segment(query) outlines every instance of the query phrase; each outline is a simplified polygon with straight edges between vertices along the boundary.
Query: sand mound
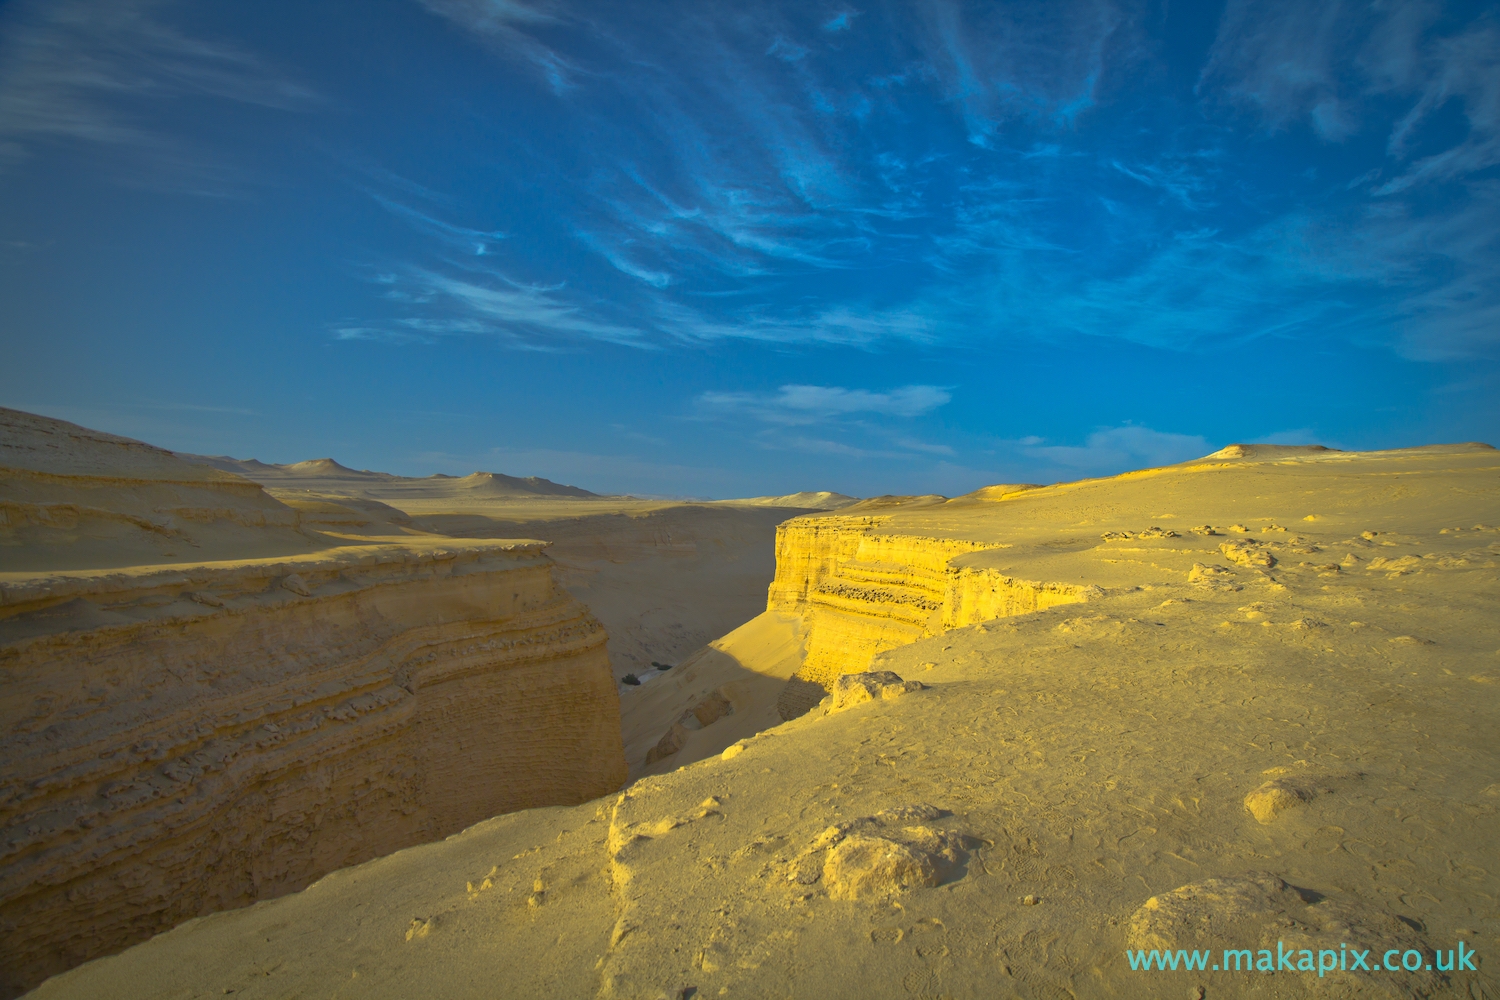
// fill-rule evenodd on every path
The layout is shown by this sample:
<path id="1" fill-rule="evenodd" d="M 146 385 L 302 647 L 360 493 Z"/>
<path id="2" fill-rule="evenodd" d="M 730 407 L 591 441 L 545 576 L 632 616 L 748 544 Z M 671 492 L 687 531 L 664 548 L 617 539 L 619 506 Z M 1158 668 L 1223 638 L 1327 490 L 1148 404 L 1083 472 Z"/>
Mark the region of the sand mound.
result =
<path id="1" fill-rule="evenodd" d="M 227 472 L 184 461 L 170 452 L 136 441 L 21 412 L 0 409 L 0 551 L 5 553 L 3 576 L 65 570 L 101 570 L 125 566 L 160 565 L 233 557 L 289 555 L 318 548 L 318 542 L 302 533 L 297 512 L 268 495 L 258 484 Z"/>
<path id="2" fill-rule="evenodd" d="M 809 510 L 833 510 L 843 508 L 858 502 L 857 498 L 838 493 L 825 491 L 803 492 L 778 496 L 766 496 L 716 502 L 732 504 L 750 504 L 760 506 L 799 508 Z"/>
<path id="3" fill-rule="evenodd" d="M 222 482 L 233 479 L 211 469 L 184 461 L 170 452 L 135 440 L 88 429 L 71 423 L 0 407 L 0 466 L 12 474 L 26 472 L 68 477 L 180 483 Z"/>
<path id="4" fill-rule="evenodd" d="M 577 487 L 562 485 L 537 477 L 518 478 L 495 473 L 477 471 L 468 476 L 453 480 L 451 485 L 459 489 L 490 496 L 561 496 L 581 498 L 591 498 L 599 495 Z"/>
<path id="5" fill-rule="evenodd" d="M 970 499 L 986 501 L 997 501 L 1034 489 L 1040 488 L 1039 484 L 997 484 L 981 488 L 956 500 L 963 500 Z"/>

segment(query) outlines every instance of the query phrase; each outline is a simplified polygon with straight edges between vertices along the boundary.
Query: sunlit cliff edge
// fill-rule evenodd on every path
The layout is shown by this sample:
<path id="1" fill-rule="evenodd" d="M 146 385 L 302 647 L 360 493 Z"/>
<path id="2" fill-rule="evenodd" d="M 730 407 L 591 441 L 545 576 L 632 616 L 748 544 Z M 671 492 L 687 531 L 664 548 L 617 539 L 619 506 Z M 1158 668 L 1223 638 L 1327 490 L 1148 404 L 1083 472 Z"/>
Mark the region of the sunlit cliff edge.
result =
<path id="1" fill-rule="evenodd" d="M 1240 446 L 1182 465 L 1057 486 L 988 488 L 964 498 L 887 498 L 793 519 L 781 528 L 766 612 L 631 695 L 660 700 L 657 724 L 677 720 L 649 775 L 597 803 L 512 812 L 444 840 L 331 874 L 300 894 L 200 920 L 44 983 L 37 997 L 150 997 L 204 994 L 408 997 L 524 996 L 1131 997 L 1243 995 L 1244 973 L 1138 974 L 1124 961 L 1126 948 L 1261 948 L 1451 951 L 1459 940 L 1482 956 L 1479 970 L 1287 972 L 1266 980 L 1269 995 L 1424 997 L 1495 994 L 1491 955 L 1500 954 L 1500 871 L 1492 849 L 1500 831 L 1500 460 L 1487 445 L 1456 445 L 1373 453 Z M 790 721 L 740 735 L 752 711 Z"/>

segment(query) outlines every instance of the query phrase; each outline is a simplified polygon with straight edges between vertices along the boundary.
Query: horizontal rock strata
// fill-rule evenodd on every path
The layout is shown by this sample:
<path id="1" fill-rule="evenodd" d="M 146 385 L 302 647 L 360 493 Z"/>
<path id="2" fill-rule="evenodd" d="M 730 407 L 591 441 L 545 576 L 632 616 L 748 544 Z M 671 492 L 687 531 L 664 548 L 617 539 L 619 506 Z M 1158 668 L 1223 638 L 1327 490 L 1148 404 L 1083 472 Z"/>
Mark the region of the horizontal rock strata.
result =
<path id="1" fill-rule="evenodd" d="M 558 584 L 543 541 L 454 540 L 415 533 L 376 538 L 320 533 L 254 484 L 182 462 L 150 446 L 11 411 L 0 411 L 0 791 L 0 997 L 10 997 L 51 975 L 198 916 L 299 890 L 330 871 L 451 834 L 495 814 L 541 805 L 572 804 L 612 791 L 626 780 L 618 701 L 601 624 Z"/>
<path id="2" fill-rule="evenodd" d="M 833 516 L 794 518 L 777 529 L 777 573 L 769 591 L 768 610 L 802 616 L 808 630 L 807 657 L 784 698 L 783 717 L 792 717 L 816 703 L 840 674 L 865 670 L 877 654 L 953 628 L 1085 600 L 1098 588 L 1021 580 L 988 567 L 964 565 L 962 555 L 1003 547 L 997 543 L 883 532 L 888 516 Z"/>
<path id="3" fill-rule="evenodd" d="M 535 544 L 504 550 L 447 551 L 344 573 L 302 568 L 308 598 L 278 585 L 278 573 L 236 569 L 172 596 L 161 587 L 107 595 L 112 604 L 157 603 L 149 620 L 30 637 L 2 646 L 5 782 L 0 788 L 0 919 L 10 990 L 198 915 L 299 889 L 328 871 L 449 834 L 491 815 L 530 806 L 577 802 L 610 791 L 625 779 L 615 687 L 609 671 L 604 631 L 582 606 L 553 586 L 550 563 Z M 20 614 L 1 624 L 0 634 L 29 630 L 37 615 Z M 208 594 L 218 607 L 193 599 Z"/>

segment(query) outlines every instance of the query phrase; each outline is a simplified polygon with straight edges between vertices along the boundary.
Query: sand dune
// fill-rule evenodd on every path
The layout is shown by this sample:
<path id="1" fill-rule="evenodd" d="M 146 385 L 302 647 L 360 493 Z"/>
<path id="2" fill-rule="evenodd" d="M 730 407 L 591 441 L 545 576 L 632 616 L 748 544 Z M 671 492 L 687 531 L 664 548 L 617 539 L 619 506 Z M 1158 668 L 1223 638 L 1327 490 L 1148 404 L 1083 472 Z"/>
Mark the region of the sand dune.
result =
<path id="1" fill-rule="evenodd" d="M 747 504 L 759 506 L 801 508 L 811 510 L 835 510 L 859 502 L 857 498 L 838 493 L 826 491 L 805 492 L 776 496 L 765 496 L 735 500 L 717 501 L 728 504 Z"/>
<path id="2" fill-rule="evenodd" d="M 343 871 L 283 900 L 202 920 L 47 982 L 37 997 L 153 997 L 197 994 L 415 996 L 546 996 L 1484 997 L 1497 992 L 1489 957 L 1500 945 L 1495 839 L 1500 832 L 1500 458 L 1481 445 L 1366 453 L 1248 450 L 1102 480 L 799 518 L 781 530 L 770 612 L 671 680 L 675 667 L 638 693 L 669 713 L 700 706 L 727 682 L 782 677 L 802 646 L 816 669 L 793 683 L 835 687 L 835 696 L 797 718 L 597 803 L 516 813 L 479 824 L 459 836 Z M 1297 949 L 1449 956 L 1460 941 L 1480 956 L 1478 971 L 1132 972 L 1126 949 Z M 766 703 L 763 696 L 685 732 L 683 759 Z"/>

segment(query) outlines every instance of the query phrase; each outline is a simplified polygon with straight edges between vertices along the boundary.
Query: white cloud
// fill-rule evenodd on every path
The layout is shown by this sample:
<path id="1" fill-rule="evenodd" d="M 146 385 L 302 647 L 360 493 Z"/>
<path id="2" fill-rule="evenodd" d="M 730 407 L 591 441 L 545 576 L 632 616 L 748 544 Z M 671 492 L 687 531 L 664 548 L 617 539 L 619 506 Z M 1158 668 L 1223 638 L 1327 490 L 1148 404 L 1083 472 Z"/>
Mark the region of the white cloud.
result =
<path id="1" fill-rule="evenodd" d="M 551 3 L 522 3 L 517 0 L 419 0 L 428 10 L 455 23 L 504 54 L 521 58 L 541 74 L 554 94 L 562 95 L 576 86 L 575 78 L 583 71 L 529 33 L 525 29 L 564 20 L 558 5 Z"/>
<path id="2" fill-rule="evenodd" d="M 61 140 L 126 147 L 152 154 L 155 162 L 188 169 L 201 157 L 145 123 L 141 101 L 200 96 L 282 110 L 307 110 L 321 101 L 309 87 L 290 79 L 245 51 L 183 33 L 158 16 L 162 0 L 55 0 L 49 3 L 12 4 L 0 21 L 0 146 L 17 152 L 40 140 Z"/>
<path id="3" fill-rule="evenodd" d="M 1205 455 L 1214 450 L 1203 436 L 1163 432 L 1140 426 L 1128 425 L 1096 431 L 1090 434 L 1082 446 L 1048 445 L 1038 443 L 1035 437 L 1022 438 L 1021 452 L 1034 459 L 1041 459 L 1053 465 L 1091 475 L 1104 475 L 1132 469 L 1173 464 Z"/>
<path id="4" fill-rule="evenodd" d="M 638 347 L 648 347 L 640 330 L 595 317 L 588 309 L 561 296 L 564 286 L 539 286 L 518 282 L 491 270 L 473 278 L 461 278 L 424 270 L 413 270 L 402 276 L 379 275 L 375 282 L 393 286 L 388 298 L 422 307 L 423 312 L 382 323 L 346 322 L 334 329 L 337 339 L 427 340 L 440 335 L 486 335 L 500 337 L 514 347 L 538 350 L 552 349 L 558 339 L 588 339 Z"/>
<path id="5" fill-rule="evenodd" d="M 1388 196 L 1422 183 L 1454 179 L 1500 163 L 1500 30 L 1490 12 L 1464 19 L 1451 7 L 1429 2 L 1370 4 L 1328 0 L 1324 3 L 1231 1 L 1221 21 L 1219 34 L 1199 84 L 1201 93 L 1255 109 L 1272 130 L 1305 120 L 1325 141 L 1342 142 L 1357 133 L 1365 119 L 1380 115 L 1380 104 L 1414 99 L 1408 111 L 1391 127 L 1386 150 L 1401 171 L 1374 192 Z M 1455 144 L 1400 167 L 1424 121 L 1455 98 L 1468 123 L 1467 134 Z"/>
<path id="6" fill-rule="evenodd" d="M 834 307 L 806 317 L 779 317 L 752 315 L 737 319 L 710 319 L 693 310 L 671 303 L 662 303 L 658 309 L 660 329 L 685 342 L 736 339 L 783 343 L 817 343 L 864 346 L 883 340 L 905 340 L 918 343 L 936 340 L 941 323 L 924 302 L 906 308 L 884 309 L 867 309 L 859 307 Z"/>
<path id="7" fill-rule="evenodd" d="M 921 416 L 949 402 L 952 397 L 946 388 L 928 385 L 909 385 L 882 392 L 835 387 L 790 384 L 781 386 L 776 394 L 741 392 L 704 392 L 698 398 L 699 407 L 719 414 L 748 416 L 767 423 L 787 425 L 809 424 L 856 414 L 868 414 L 906 418 Z"/>

